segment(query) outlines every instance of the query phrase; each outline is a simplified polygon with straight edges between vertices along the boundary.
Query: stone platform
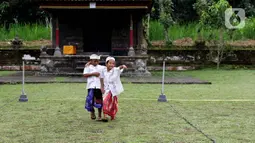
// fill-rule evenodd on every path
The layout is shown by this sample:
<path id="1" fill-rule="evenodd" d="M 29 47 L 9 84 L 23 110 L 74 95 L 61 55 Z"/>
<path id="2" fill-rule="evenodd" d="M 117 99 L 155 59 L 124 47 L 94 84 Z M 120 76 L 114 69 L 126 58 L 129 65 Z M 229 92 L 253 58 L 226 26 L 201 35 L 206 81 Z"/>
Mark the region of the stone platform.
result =
<path id="1" fill-rule="evenodd" d="M 82 75 L 83 70 L 85 65 L 89 60 L 89 55 L 65 55 L 57 57 L 58 56 L 53 56 L 45 54 L 42 54 L 40 57 L 41 62 L 40 67 L 40 74 L 43 75 L 66 75 L 64 76 L 73 75 Z M 148 56 L 113 56 L 116 60 L 116 66 L 118 66 L 124 64 L 128 67 L 128 69 L 124 71 L 122 76 L 135 77 L 146 77 L 151 76 L 151 74 L 147 69 L 147 62 Z M 109 56 L 107 55 L 102 55 L 101 58 L 100 63 L 101 65 L 105 65 L 105 59 Z"/>

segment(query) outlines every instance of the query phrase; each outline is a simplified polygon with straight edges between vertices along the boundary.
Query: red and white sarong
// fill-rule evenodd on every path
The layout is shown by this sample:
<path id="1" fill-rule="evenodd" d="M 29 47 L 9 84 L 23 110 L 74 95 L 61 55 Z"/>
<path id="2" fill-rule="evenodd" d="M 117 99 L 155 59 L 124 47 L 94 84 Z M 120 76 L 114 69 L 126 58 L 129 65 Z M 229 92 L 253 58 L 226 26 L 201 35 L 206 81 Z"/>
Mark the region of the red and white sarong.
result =
<path id="1" fill-rule="evenodd" d="M 103 113 L 110 116 L 112 121 L 113 119 L 114 121 L 117 112 L 118 110 L 118 97 L 116 96 L 112 96 L 112 93 L 109 91 L 108 93 L 107 91 L 103 97 Z"/>

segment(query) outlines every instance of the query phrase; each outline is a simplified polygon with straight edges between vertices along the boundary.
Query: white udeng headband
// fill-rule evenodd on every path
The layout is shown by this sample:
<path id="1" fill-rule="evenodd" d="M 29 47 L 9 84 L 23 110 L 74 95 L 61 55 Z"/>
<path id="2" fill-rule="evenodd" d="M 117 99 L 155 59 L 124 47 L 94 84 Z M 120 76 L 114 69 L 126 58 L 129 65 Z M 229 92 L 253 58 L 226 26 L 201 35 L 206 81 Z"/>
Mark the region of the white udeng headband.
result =
<path id="1" fill-rule="evenodd" d="M 92 54 L 90 57 L 90 59 L 93 59 L 100 60 L 100 56 L 96 55 L 97 54 Z"/>
<path id="2" fill-rule="evenodd" d="M 110 59 L 111 60 L 115 61 L 115 58 L 111 57 L 107 57 L 106 60 L 107 63 Z"/>

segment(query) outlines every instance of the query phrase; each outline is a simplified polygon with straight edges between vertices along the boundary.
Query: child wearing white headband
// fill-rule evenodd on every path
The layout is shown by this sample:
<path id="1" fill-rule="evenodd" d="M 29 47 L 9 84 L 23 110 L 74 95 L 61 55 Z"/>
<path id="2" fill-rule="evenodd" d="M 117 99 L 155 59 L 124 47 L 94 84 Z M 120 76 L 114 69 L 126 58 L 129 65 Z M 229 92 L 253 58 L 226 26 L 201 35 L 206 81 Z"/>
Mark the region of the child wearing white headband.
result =
<path id="1" fill-rule="evenodd" d="M 86 88 L 88 91 L 88 93 L 86 97 L 85 108 L 91 115 L 91 119 L 94 120 L 96 119 L 95 111 L 94 107 L 97 108 L 98 108 L 98 120 L 99 120 L 103 119 L 101 117 L 102 113 L 103 101 L 101 86 L 100 78 L 103 67 L 104 68 L 106 67 L 99 65 L 100 56 L 96 55 L 97 54 L 93 54 L 90 56 L 90 60 L 89 65 L 84 68 L 83 76 L 87 78 L 87 83 Z"/>
<path id="2" fill-rule="evenodd" d="M 105 121 L 107 122 L 108 120 L 106 116 L 107 115 L 111 117 L 111 120 L 114 120 L 117 112 L 118 110 L 118 95 L 124 91 L 123 86 L 120 79 L 120 75 L 123 70 L 127 68 L 125 65 L 122 65 L 118 67 L 115 67 L 115 58 L 111 57 L 107 57 L 106 60 L 106 68 L 102 70 L 102 74 L 101 76 L 103 79 L 103 85 L 102 83 L 100 84 L 104 86 L 103 88 L 101 87 L 104 91 L 102 92 L 104 93 L 103 98 L 103 109 L 104 117 L 103 121 Z"/>

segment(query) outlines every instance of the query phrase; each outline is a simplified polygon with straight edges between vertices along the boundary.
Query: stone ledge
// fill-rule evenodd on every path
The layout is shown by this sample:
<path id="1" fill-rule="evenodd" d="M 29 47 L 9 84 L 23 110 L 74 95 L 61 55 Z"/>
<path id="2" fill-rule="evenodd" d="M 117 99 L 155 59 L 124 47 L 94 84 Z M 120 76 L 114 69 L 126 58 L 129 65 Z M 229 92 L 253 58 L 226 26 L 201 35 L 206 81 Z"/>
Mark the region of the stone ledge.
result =
<path id="1" fill-rule="evenodd" d="M 57 59 L 81 59 L 79 58 L 89 59 L 89 56 L 91 55 L 64 55 L 59 57 L 55 56 L 47 55 L 41 55 L 40 58 L 44 58 Z M 127 56 L 113 56 L 116 60 L 119 59 L 145 59 L 149 57 L 147 56 L 131 56 L 133 57 Z M 101 58 L 103 58 L 103 59 L 108 57 L 108 55 L 102 55 Z"/>
<path id="2" fill-rule="evenodd" d="M 23 66 L 17 66 L 13 65 L 15 66 L 0 66 L 0 70 L 14 71 L 18 71 L 23 70 Z M 26 65 L 24 66 L 25 70 L 30 71 L 39 71 L 40 69 L 40 65 Z"/>

